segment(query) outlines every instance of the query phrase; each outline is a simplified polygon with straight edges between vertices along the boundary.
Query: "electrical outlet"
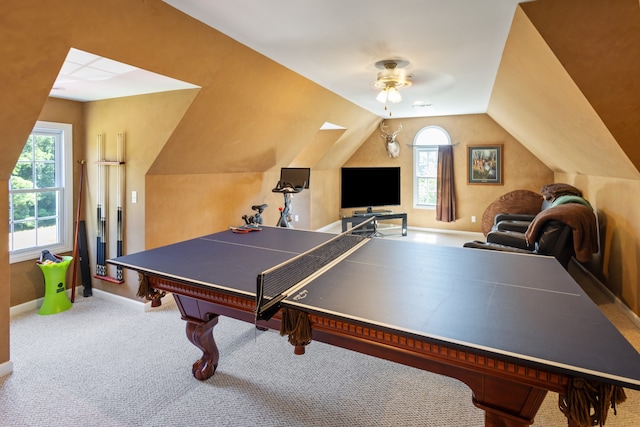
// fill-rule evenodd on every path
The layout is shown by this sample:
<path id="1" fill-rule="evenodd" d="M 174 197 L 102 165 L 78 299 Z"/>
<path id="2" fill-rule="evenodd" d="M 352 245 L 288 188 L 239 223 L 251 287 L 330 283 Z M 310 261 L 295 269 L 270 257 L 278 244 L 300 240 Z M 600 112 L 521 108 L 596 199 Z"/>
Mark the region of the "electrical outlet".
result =
<path id="1" fill-rule="evenodd" d="M 294 221 L 297 222 L 299 221 L 299 219 L 298 215 L 295 215 L 294 217 Z"/>
<path id="2" fill-rule="evenodd" d="M 476 217 L 475 215 L 471 217 L 471 222 L 474 223 L 476 222 Z"/>

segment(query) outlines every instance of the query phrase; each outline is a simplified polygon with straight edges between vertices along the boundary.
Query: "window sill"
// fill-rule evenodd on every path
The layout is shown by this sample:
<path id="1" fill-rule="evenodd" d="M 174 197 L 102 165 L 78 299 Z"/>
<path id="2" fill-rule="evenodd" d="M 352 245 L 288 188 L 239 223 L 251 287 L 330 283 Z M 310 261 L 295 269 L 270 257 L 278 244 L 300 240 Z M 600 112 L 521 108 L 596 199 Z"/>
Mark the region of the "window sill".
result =
<path id="1" fill-rule="evenodd" d="M 42 250 L 48 250 L 52 253 L 58 255 L 64 253 L 72 252 L 72 248 L 68 245 L 61 245 L 54 245 L 46 247 L 41 247 L 36 249 L 32 249 L 21 251 L 15 251 L 14 253 L 10 253 L 10 264 L 28 261 L 36 261 L 40 259 L 41 254 Z"/>
<path id="2" fill-rule="evenodd" d="M 435 210 L 435 205 L 414 205 L 413 207 L 414 209 L 431 210 Z"/>

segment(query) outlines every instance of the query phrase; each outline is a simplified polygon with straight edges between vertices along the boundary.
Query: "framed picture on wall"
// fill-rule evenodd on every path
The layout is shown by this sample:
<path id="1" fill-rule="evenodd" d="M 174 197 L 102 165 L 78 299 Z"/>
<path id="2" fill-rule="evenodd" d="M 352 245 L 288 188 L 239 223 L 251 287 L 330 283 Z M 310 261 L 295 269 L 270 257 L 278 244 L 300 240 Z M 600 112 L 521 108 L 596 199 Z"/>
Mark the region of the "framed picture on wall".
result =
<path id="1" fill-rule="evenodd" d="M 468 145 L 468 184 L 503 184 L 502 173 L 502 152 L 503 144 L 496 144 L 492 145 Z"/>

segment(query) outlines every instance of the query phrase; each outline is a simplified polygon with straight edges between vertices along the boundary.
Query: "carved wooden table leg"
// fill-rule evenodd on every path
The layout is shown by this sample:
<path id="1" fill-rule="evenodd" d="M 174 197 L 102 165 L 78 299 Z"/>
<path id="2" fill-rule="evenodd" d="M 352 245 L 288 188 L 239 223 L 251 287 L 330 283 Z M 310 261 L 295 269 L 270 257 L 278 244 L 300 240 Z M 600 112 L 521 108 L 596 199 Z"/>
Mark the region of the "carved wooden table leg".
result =
<path id="1" fill-rule="evenodd" d="M 219 352 L 213 336 L 213 328 L 218 322 L 218 316 L 216 315 L 207 321 L 202 321 L 195 319 L 187 319 L 186 332 L 188 340 L 197 347 L 202 350 L 203 354 L 201 358 L 193 364 L 192 372 L 195 378 L 199 380 L 205 380 L 213 376 L 217 367 L 219 358 Z"/>
<path id="2" fill-rule="evenodd" d="M 485 411 L 485 427 L 526 427 L 533 424 L 534 417 L 547 394 L 547 390 L 512 382 L 485 375 L 480 387 L 471 387 L 474 394 L 473 402 L 475 406 Z"/>

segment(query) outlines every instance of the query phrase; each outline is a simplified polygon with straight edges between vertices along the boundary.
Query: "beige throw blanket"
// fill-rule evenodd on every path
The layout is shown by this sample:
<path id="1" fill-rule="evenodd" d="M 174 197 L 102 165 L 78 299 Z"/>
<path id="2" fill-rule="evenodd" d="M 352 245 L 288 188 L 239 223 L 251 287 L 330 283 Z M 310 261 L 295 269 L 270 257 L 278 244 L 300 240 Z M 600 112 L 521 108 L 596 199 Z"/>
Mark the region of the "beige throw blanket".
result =
<path id="1" fill-rule="evenodd" d="M 596 219 L 592 209 L 582 204 L 572 203 L 568 203 L 548 208 L 537 214 L 529 226 L 525 234 L 526 241 L 530 245 L 537 240 L 540 233 L 545 222 L 549 220 L 557 220 L 569 226 L 573 229 L 573 241 L 575 254 L 578 261 L 583 262 L 587 262 L 591 260 L 594 253 L 598 252 L 597 228 Z"/>

